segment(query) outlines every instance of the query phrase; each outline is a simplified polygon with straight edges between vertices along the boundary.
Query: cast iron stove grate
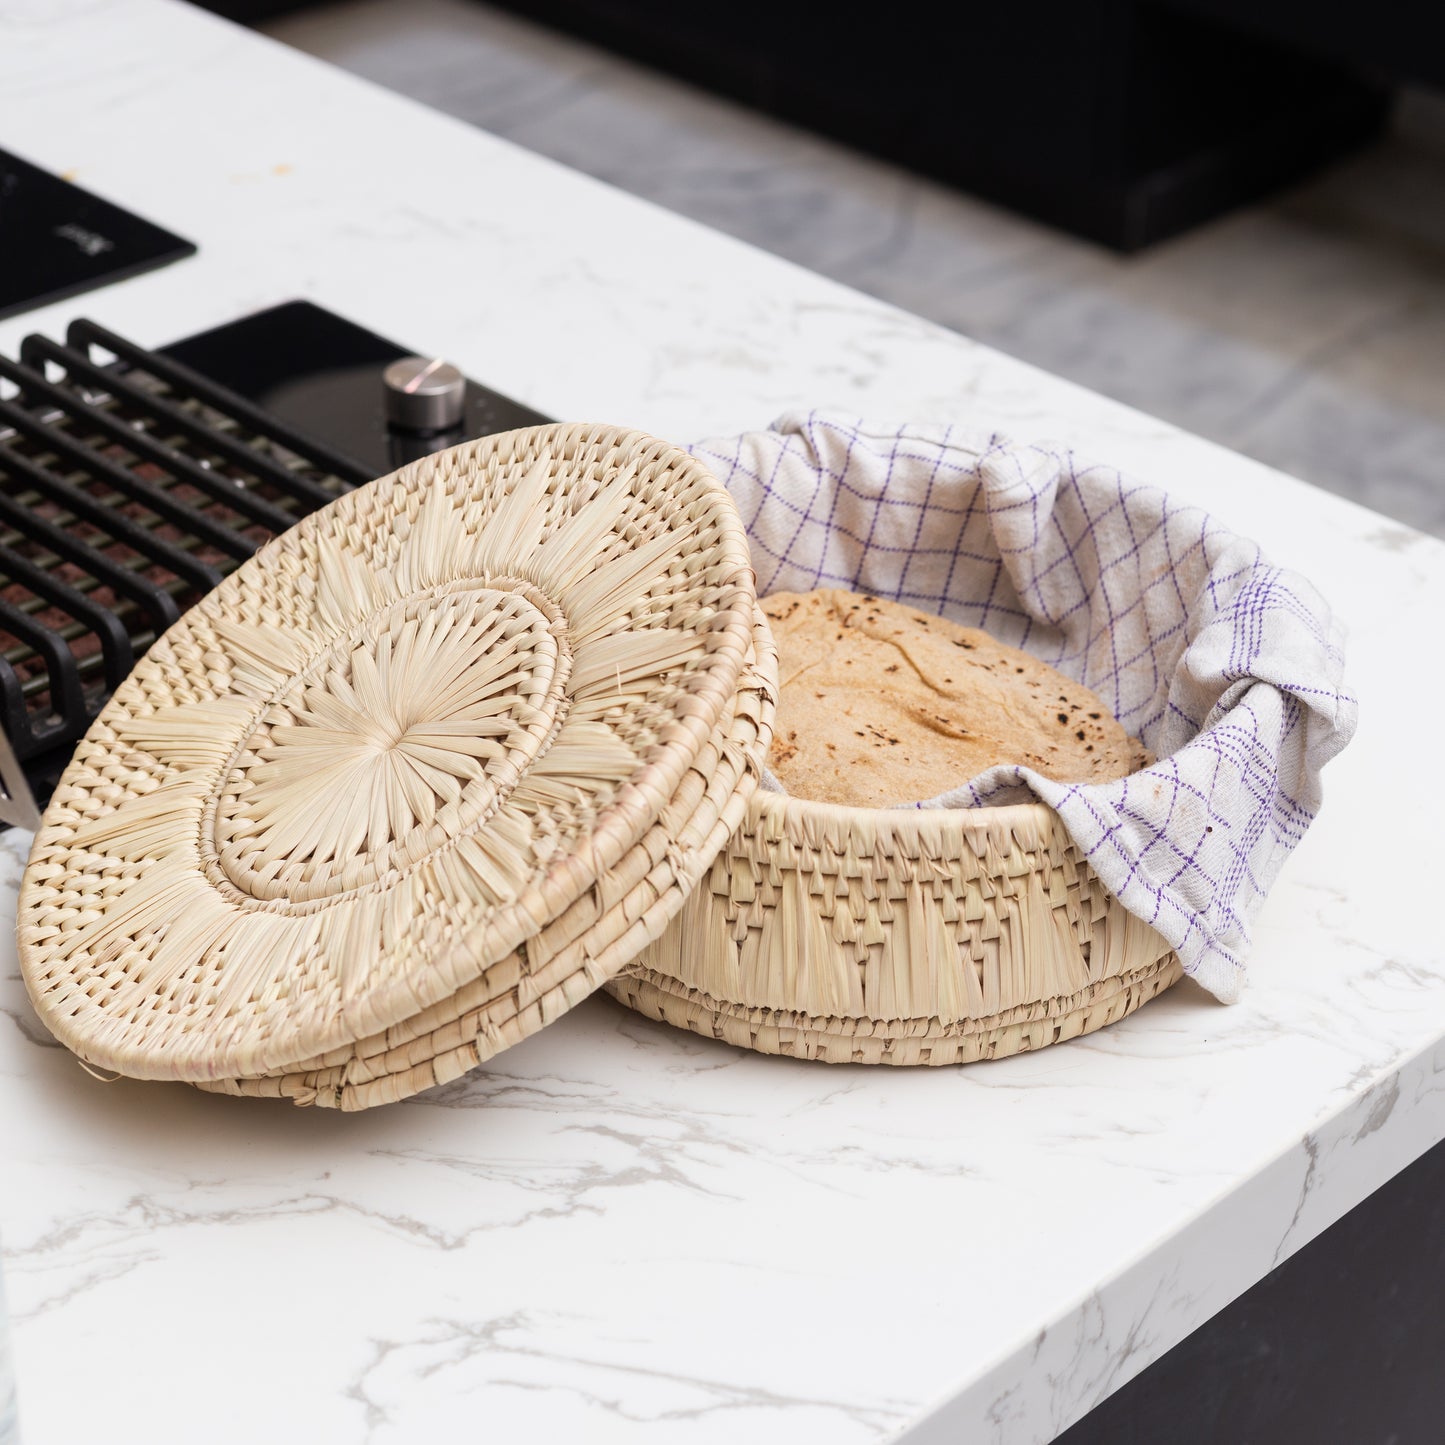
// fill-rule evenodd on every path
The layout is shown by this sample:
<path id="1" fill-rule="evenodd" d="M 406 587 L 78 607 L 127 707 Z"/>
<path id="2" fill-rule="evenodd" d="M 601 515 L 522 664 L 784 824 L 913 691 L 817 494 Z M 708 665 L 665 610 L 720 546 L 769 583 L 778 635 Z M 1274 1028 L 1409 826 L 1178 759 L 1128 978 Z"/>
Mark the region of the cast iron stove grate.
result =
<path id="1" fill-rule="evenodd" d="M 146 350 L 86 319 L 69 326 L 64 345 L 39 334 L 24 339 L 18 362 L 0 356 L 0 723 L 13 758 L 0 746 L 0 820 L 31 828 L 79 739 L 111 693 L 164 629 L 272 536 L 388 467 L 358 462 L 171 356 Z M 379 389 L 379 373 L 368 367 L 369 386 Z M 518 425 L 536 415 L 516 407 Z"/>

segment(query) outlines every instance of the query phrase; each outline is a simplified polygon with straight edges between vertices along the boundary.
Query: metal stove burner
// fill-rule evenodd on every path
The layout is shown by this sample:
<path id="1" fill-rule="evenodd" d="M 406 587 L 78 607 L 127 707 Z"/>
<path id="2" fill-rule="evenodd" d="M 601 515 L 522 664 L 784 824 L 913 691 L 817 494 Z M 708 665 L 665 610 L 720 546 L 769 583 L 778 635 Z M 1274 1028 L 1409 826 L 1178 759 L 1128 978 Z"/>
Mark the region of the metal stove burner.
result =
<path id="1" fill-rule="evenodd" d="M 456 425 L 457 407 L 388 408 L 381 372 L 408 355 L 403 349 L 307 303 L 291 303 L 152 353 L 85 319 L 69 326 L 65 345 L 35 334 L 24 340 L 18 362 L 0 356 L 0 782 L 0 821 L 34 827 L 36 802 L 48 797 L 75 744 L 110 694 L 164 629 L 262 544 L 341 493 L 410 459 L 473 435 L 546 421 L 545 417 L 463 378 L 462 422 Z M 415 433 L 387 417 L 442 422 L 450 429 Z"/>

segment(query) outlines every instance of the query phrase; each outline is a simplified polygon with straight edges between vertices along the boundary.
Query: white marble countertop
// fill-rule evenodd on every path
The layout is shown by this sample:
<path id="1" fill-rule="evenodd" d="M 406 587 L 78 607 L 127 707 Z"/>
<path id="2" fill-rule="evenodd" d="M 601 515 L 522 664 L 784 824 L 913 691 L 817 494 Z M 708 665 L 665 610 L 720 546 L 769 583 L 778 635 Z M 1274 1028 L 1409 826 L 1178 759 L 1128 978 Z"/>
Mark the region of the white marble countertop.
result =
<path id="1" fill-rule="evenodd" d="M 1445 617 L 1445 546 L 167 0 L 0 0 L 0 142 L 197 240 L 199 258 L 0 325 L 0 350 L 82 313 L 155 344 L 292 296 L 306 296 L 563 417 L 625 421 L 679 440 L 761 425 L 796 404 L 849 407 L 870 416 L 986 420 L 1025 436 L 1060 436 L 1202 503 L 1321 584 L 1348 623 L 1362 720 L 1356 743 L 1326 772 L 1326 807 L 1261 915 L 1246 1000 L 1226 1009 L 1186 984 L 1122 1024 L 1086 1039 L 988 1066 L 912 1071 L 820 1066 L 754 1056 L 651 1024 L 599 998 L 456 1086 L 356 1117 L 88 1077 L 34 1022 L 6 944 L 0 1036 L 0 1210 L 22 1422 L 31 1441 L 412 1441 L 445 1436 L 665 1442 L 1048 1440 L 1445 1134 L 1445 960 L 1429 877 L 1440 799 L 1397 781 L 1445 710 L 1445 682 L 1417 638 Z M 26 840 L 0 838 L 7 910 Z"/>

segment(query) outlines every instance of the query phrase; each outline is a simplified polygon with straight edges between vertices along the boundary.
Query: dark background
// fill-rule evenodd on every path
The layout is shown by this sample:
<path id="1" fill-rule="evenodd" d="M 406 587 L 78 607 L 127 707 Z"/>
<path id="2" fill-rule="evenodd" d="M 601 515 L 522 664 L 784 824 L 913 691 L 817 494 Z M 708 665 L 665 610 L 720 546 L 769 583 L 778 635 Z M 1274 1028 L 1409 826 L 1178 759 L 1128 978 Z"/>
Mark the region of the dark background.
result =
<path id="1" fill-rule="evenodd" d="M 505 8 L 568 31 L 771 113 L 1121 251 L 1138 249 L 1290 184 L 1381 132 L 1395 89 L 1405 81 L 1445 87 L 1445 5 L 1406 0 L 1317 0 L 1036 0 L 1026 5 L 892 3 L 830 11 L 796 0 L 738 0 L 723 6 L 676 5 L 673 0 L 500 0 Z M 254 21 L 303 7 L 285 0 L 213 0 L 209 7 L 233 18 Z"/>

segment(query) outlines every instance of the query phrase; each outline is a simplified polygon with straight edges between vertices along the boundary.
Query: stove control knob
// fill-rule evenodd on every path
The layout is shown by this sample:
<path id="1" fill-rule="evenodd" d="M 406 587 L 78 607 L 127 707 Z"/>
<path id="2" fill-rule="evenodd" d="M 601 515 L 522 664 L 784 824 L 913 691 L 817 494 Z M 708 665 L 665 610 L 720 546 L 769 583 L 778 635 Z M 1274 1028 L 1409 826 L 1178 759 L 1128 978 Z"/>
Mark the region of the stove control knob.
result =
<path id="1" fill-rule="evenodd" d="M 429 359 L 413 356 L 397 360 L 386 367 L 383 376 L 387 420 L 392 427 L 410 432 L 427 433 L 453 430 L 464 420 L 466 380 L 456 367 L 438 358 Z"/>

